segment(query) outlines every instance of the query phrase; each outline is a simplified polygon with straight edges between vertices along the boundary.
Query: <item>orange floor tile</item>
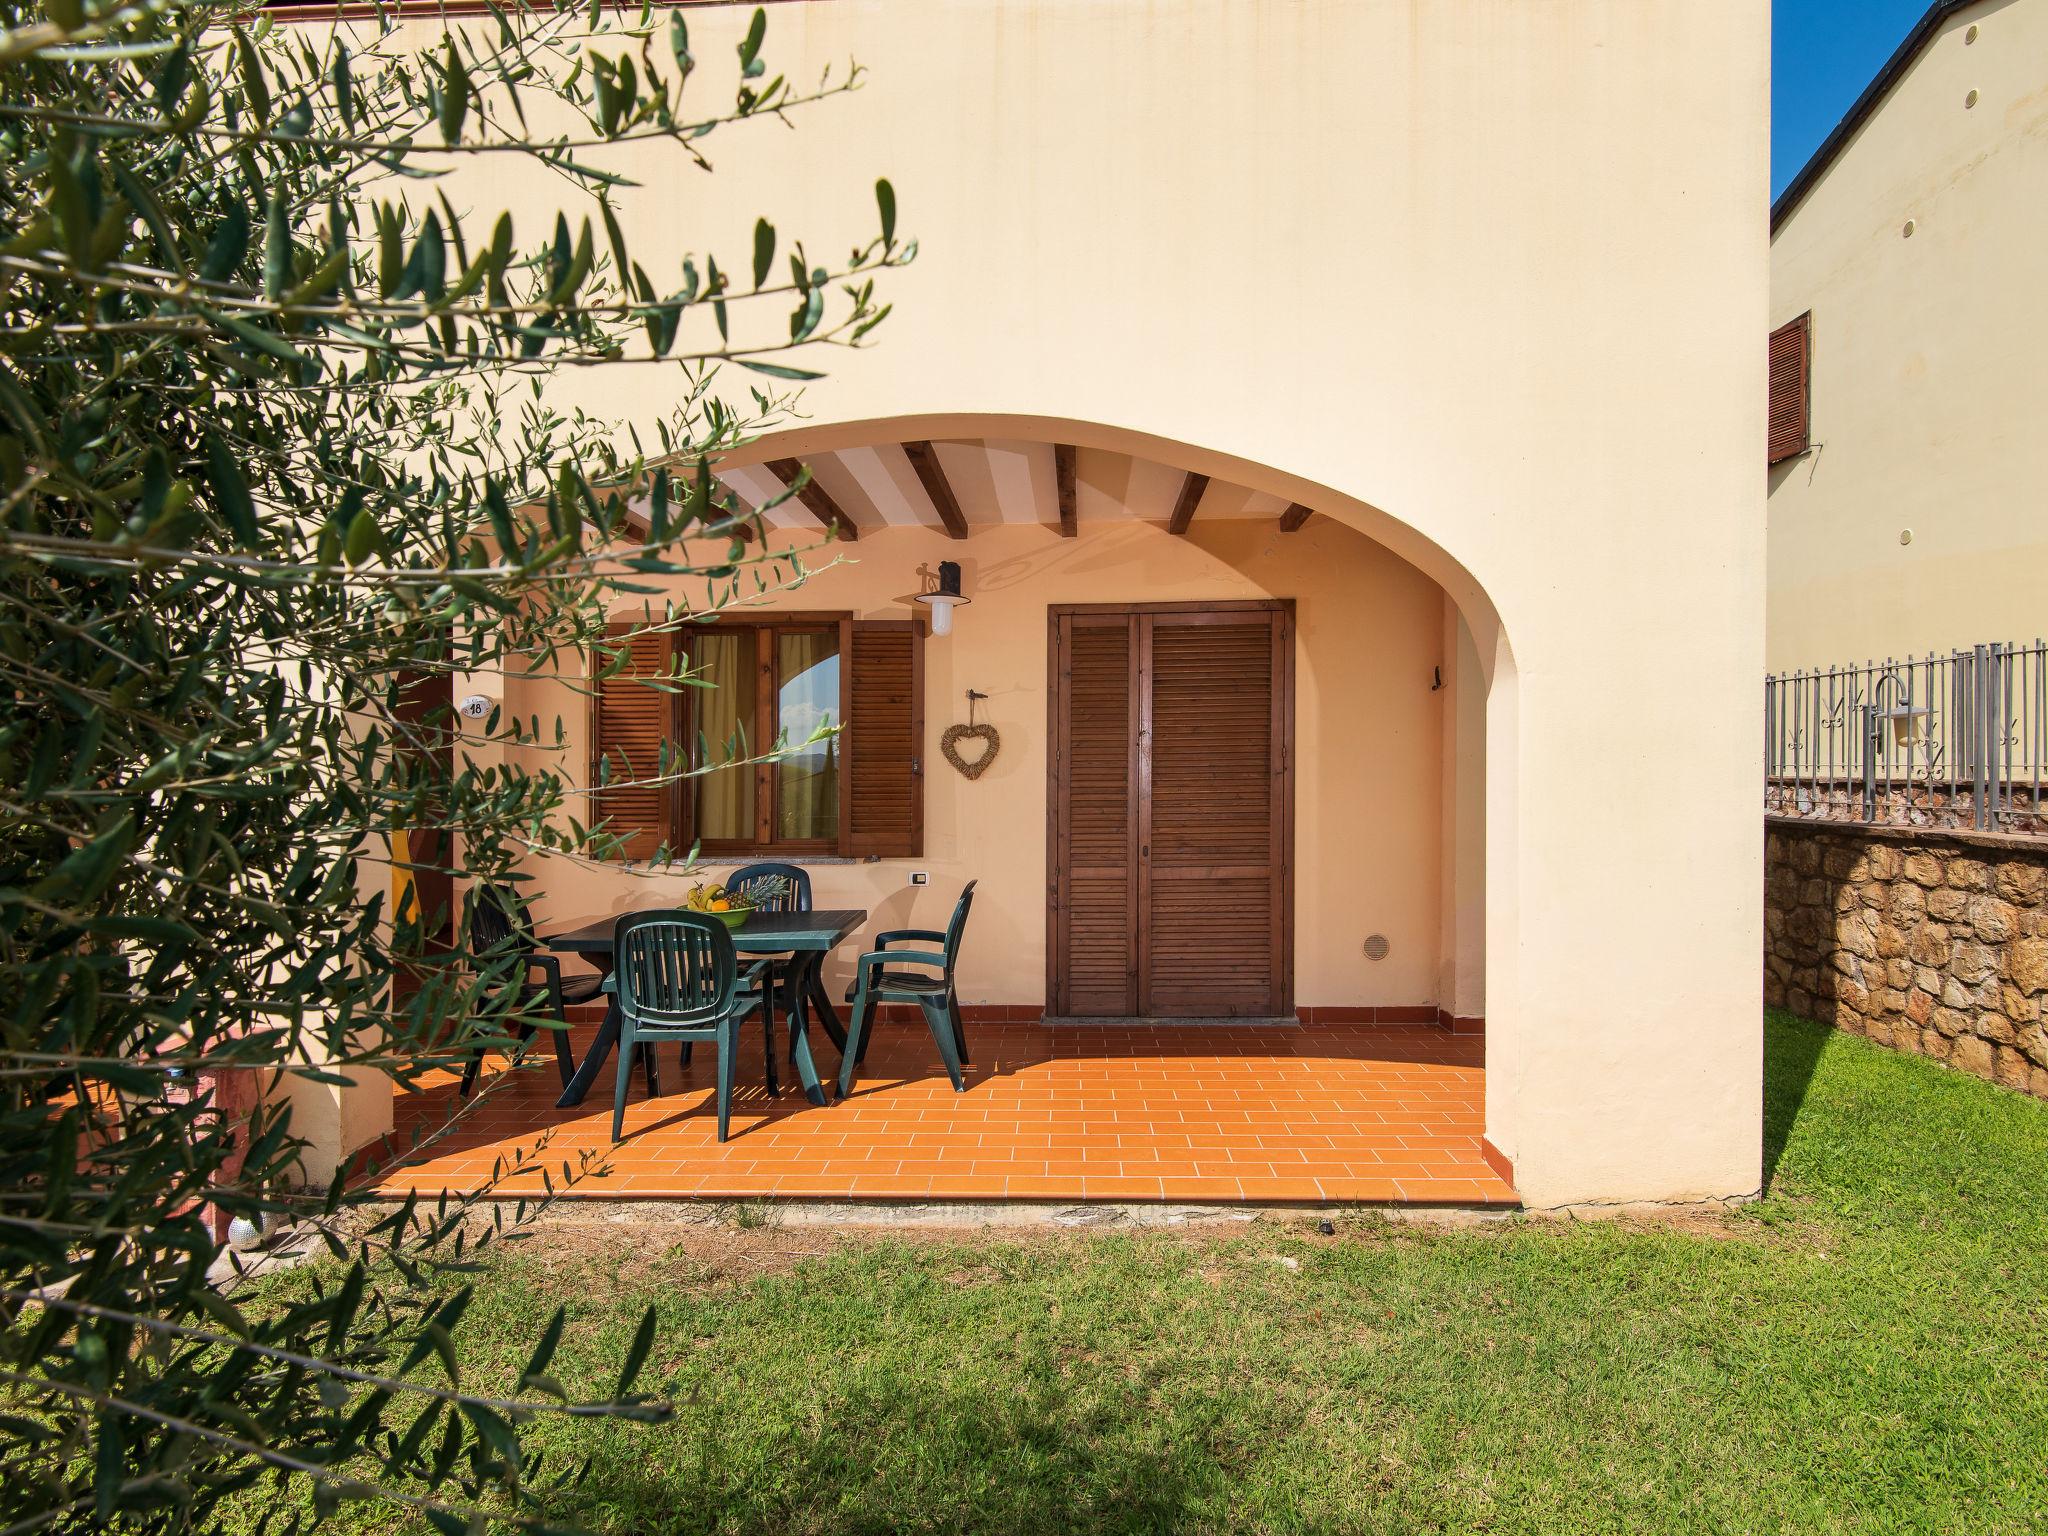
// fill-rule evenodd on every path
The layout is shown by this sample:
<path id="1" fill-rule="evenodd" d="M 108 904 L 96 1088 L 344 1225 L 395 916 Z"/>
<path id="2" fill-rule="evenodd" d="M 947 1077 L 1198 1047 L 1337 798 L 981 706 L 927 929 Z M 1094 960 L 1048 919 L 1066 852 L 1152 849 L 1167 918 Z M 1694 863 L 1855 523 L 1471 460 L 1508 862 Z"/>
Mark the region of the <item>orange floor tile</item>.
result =
<path id="1" fill-rule="evenodd" d="M 716 1142 L 710 1050 L 682 1070 L 674 1046 L 662 1049 L 662 1097 L 649 1101 L 636 1073 L 622 1143 L 610 1144 L 611 1068 L 575 1110 L 555 1109 L 559 1083 L 551 1060 L 490 1077 L 451 1129 L 373 1177 L 383 1192 L 472 1193 L 500 1175 L 494 1192 L 512 1196 L 552 1187 L 578 1196 L 604 1198 L 744 1197 L 1515 1204 L 1515 1192 L 1482 1161 L 1484 1040 L 1419 1025 L 1056 1027 L 1024 1023 L 970 1025 L 967 1091 L 954 1094 L 922 1025 L 881 1023 L 852 1097 L 819 1109 L 807 1103 L 786 1066 L 779 1098 L 765 1093 L 759 1033 L 749 1030 L 728 1142 Z M 405 1147 L 446 1118 L 455 1101 L 452 1078 L 397 1098 L 397 1144 Z M 820 1072 L 836 1069 L 836 1052 L 818 1040 Z M 573 1034 L 579 1058 L 593 1030 L 580 1025 Z"/>

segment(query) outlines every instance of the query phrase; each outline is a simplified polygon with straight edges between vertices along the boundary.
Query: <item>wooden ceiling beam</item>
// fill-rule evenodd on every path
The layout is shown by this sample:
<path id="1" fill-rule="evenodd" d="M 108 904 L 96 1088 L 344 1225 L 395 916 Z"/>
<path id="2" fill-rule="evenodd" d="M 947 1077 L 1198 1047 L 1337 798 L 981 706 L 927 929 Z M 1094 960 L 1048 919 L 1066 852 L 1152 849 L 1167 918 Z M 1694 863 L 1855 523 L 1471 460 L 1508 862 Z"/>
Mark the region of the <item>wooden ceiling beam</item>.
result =
<path id="1" fill-rule="evenodd" d="M 858 528 L 850 517 L 813 476 L 796 494 L 799 501 L 823 526 L 831 530 L 840 538 L 849 542 L 858 540 Z M 806 466 L 797 459 L 781 459 L 767 462 L 765 467 L 788 486 L 796 485 Z"/>
<path id="2" fill-rule="evenodd" d="M 710 494 L 714 508 L 732 517 L 754 521 L 737 523 L 730 534 L 741 543 L 752 543 L 755 537 L 757 521 L 765 546 L 766 524 L 760 521 L 758 511 L 739 488 L 724 480 L 719 473 L 721 459 L 707 461 L 712 473 Z M 690 475 L 679 468 L 671 488 L 672 501 L 684 499 Z"/>
<path id="3" fill-rule="evenodd" d="M 946 532 L 951 538 L 963 540 L 968 537 L 968 526 L 931 441 L 904 442 L 903 448 L 916 474 L 933 505 Z"/>
<path id="4" fill-rule="evenodd" d="M 1055 457 L 1058 521 L 1059 536 L 1070 538 L 1077 537 L 1077 516 L 1076 447 L 1069 444 L 1055 444 Z"/>
<path id="5" fill-rule="evenodd" d="M 1291 533 L 1298 531 L 1313 515 L 1311 509 L 1294 502 L 1288 506 L 1279 519 L 1280 532 Z"/>
<path id="6" fill-rule="evenodd" d="M 1177 501 L 1168 524 L 1168 532 L 1174 535 L 1185 534 L 1194 517 L 1196 509 L 1209 483 L 1209 476 L 1191 473 L 1186 476 Z"/>
<path id="7" fill-rule="evenodd" d="M 729 515 L 734 518 L 747 518 L 755 515 L 753 509 L 748 507 L 737 491 L 721 482 L 717 482 L 714 494 L 714 504 L 729 503 Z M 754 536 L 754 529 L 750 523 L 736 520 L 728 535 L 742 543 L 752 543 Z M 722 491 L 723 503 L 719 495 Z"/>
<path id="8" fill-rule="evenodd" d="M 752 516 L 752 512 L 736 490 L 714 475 L 712 494 L 715 508 L 724 516 L 743 518 Z M 651 536 L 651 522 L 646 514 L 631 507 L 630 502 L 622 527 L 622 534 L 628 540 L 644 545 Z M 689 468 L 679 463 L 667 464 L 671 476 L 670 497 L 672 514 L 685 498 L 693 474 Z M 652 471 L 647 471 L 635 480 L 619 487 L 629 498 L 649 491 L 653 477 Z M 729 531 L 729 536 L 743 543 L 753 541 L 754 529 L 741 521 Z"/>

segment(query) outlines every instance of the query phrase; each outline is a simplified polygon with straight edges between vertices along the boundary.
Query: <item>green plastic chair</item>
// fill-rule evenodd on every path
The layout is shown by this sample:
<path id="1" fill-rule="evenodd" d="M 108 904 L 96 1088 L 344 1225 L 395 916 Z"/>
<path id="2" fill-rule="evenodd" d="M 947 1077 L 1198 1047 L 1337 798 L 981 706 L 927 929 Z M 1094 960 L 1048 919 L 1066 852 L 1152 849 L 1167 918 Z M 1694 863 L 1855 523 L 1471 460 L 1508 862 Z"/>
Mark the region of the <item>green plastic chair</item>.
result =
<path id="1" fill-rule="evenodd" d="M 714 1041 L 718 1049 L 716 1101 L 718 1141 L 726 1142 L 742 1023 L 751 1010 L 770 1007 L 774 988 L 764 983 L 771 963 L 761 960 L 741 971 L 729 929 L 718 919 L 683 909 L 634 913 L 621 918 L 614 933 L 615 968 L 603 988 L 616 994 L 620 1027 L 612 1136 L 614 1144 L 622 1138 L 623 1119 L 635 1050 L 667 1041 Z"/>
<path id="2" fill-rule="evenodd" d="M 812 891 L 808 872 L 796 865 L 779 862 L 760 862 L 736 869 L 724 882 L 729 894 L 764 912 L 807 912 L 812 910 Z M 797 957 L 787 952 L 771 961 L 786 984 L 794 984 Z M 788 1043 L 788 1060 L 796 1061 L 796 1036 L 792 1029 Z M 772 1015 L 769 1046 L 771 1075 L 773 1071 Z M 690 1049 L 686 1044 L 683 1049 L 684 1064 L 689 1062 Z M 814 1003 L 823 1001 L 812 991 Z M 813 974 L 812 986 L 818 985 Z"/>
<path id="3" fill-rule="evenodd" d="M 566 1088 L 576 1068 L 569 1040 L 567 1007 L 592 1001 L 601 993 L 600 978 L 594 974 L 564 976 L 559 957 L 539 951 L 526 908 L 513 892 L 489 883 L 479 883 L 466 900 L 471 967 L 485 978 L 509 971 L 507 978 L 491 985 L 515 988 L 520 1015 L 512 1027 L 522 1052 L 536 1031 L 529 1012 L 542 1010 L 555 1024 L 550 1029 L 561 1082 Z M 480 1073 L 482 1054 L 472 1053 L 462 1075 L 458 1094 L 466 1098 L 472 1091 Z"/>
<path id="4" fill-rule="evenodd" d="M 956 1092 L 964 1091 L 963 1065 L 970 1061 L 954 981 L 955 965 L 970 910 L 976 882 L 970 881 L 961 893 L 946 930 L 894 930 L 878 935 L 876 950 L 860 956 L 839 1086 L 842 1099 L 850 1094 L 859 1063 L 871 1008 L 882 1002 L 916 1002 L 920 1007 Z M 906 940 L 939 947 L 918 950 L 890 947 Z M 939 974 L 930 975 L 899 969 L 904 966 L 924 967 Z"/>
<path id="5" fill-rule="evenodd" d="M 758 910 L 773 911 L 811 911 L 812 893 L 808 872 L 798 866 L 777 862 L 763 862 L 737 869 L 725 881 L 727 891 L 734 896 L 741 897 Z"/>

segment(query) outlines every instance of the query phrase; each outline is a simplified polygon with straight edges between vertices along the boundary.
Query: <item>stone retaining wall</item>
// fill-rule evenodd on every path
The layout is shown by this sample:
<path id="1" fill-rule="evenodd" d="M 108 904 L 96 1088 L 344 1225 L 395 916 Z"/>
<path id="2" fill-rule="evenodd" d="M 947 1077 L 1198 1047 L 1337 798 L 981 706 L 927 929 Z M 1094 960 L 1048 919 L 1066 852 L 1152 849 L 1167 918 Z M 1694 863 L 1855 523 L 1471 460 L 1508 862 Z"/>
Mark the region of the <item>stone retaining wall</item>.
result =
<path id="1" fill-rule="evenodd" d="M 2048 1099 L 2048 841 L 1981 834 L 1766 819 L 1765 1001 L 1892 1047 L 1926 1055 L 2007 1086 Z"/>

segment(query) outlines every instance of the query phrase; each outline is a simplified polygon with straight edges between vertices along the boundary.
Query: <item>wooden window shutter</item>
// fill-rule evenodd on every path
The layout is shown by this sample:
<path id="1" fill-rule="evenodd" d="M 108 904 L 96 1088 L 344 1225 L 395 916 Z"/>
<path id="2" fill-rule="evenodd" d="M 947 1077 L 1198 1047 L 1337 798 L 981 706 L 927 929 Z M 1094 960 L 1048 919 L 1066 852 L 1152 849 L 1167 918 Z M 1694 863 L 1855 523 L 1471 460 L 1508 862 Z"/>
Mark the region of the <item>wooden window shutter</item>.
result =
<path id="1" fill-rule="evenodd" d="M 1771 333 L 1769 347 L 1768 461 L 1771 466 L 1807 451 L 1809 444 L 1810 388 L 1810 311 Z"/>
<path id="2" fill-rule="evenodd" d="M 681 733 L 677 727 L 678 693 L 640 681 L 671 675 L 674 647 L 669 632 L 637 630 L 628 624 L 607 626 L 608 640 L 626 645 L 628 657 L 622 670 L 595 683 L 591 705 L 591 779 L 594 819 L 623 841 L 620 857 L 649 860 L 663 848 L 688 848 L 680 829 L 681 781 L 645 782 L 675 773 L 675 763 L 663 753 L 680 751 Z M 603 659 L 593 656 L 593 675 L 603 666 Z"/>
<path id="3" fill-rule="evenodd" d="M 851 626 L 850 683 L 845 731 L 848 792 L 844 827 L 846 852 L 853 856 L 920 856 L 923 851 L 923 721 L 922 624 L 915 620 L 855 621 Z"/>

